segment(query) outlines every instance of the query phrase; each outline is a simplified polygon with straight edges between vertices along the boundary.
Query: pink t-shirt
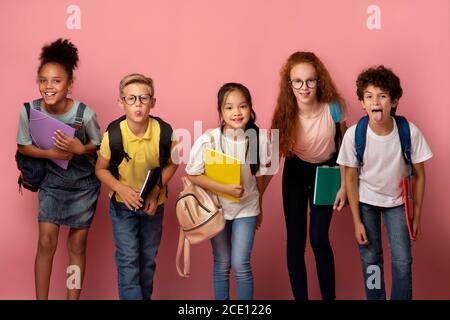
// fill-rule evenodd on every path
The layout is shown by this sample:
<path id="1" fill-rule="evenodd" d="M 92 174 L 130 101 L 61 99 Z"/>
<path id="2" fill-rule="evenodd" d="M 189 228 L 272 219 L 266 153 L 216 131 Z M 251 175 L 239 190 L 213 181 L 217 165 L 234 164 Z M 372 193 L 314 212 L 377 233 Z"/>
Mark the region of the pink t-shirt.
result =
<path id="1" fill-rule="evenodd" d="M 335 142 L 334 140 L 336 129 L 333 119 L 329 110 L 328 104 L 324 104 L 320 113 L 315 118 L 306 118 L 300 115 L 299 116 L 299 126 L 296 131 L 294 149 L 294 153 L 301 159 L 307 162 L 314 163 L 322 163 L 330 159 L 335 151 Z"/>

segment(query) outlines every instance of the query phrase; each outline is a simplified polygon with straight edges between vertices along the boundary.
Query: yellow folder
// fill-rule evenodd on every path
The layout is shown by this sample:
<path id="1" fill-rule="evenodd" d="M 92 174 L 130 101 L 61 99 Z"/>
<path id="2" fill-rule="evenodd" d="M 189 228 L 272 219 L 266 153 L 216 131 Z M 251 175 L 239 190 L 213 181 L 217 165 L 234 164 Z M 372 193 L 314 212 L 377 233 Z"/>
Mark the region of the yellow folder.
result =
<path id="1" fill-rule="evenodd" d="M 224 184 L 231 184 L 240 185 L 240 174 L 241 162 L 239 159 L 235 158 L 213 149 L 207 148 L 205 150 L 205 174 L 211 179 L 217 182 Z M 240 202 L 240 199 L 231 196 L 223 193 L 215 192 L 219 195 L 232 200 L 236 202 Z"/>

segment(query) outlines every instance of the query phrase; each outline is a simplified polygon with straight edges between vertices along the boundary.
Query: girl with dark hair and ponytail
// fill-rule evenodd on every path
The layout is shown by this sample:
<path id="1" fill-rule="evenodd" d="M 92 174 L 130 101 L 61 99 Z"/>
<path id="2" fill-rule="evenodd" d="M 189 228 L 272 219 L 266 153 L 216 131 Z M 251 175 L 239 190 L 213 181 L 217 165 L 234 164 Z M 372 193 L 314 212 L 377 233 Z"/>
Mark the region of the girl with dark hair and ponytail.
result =
<path id="1" fill-rule="evenodd" d="M 220 127 L 202 135 L 195 142 L 191 150 L 189 161 L 186 167 L 186 171 L 192 182 L 208 190 L 227 194 L 241 200 L 237 202 L 224 197 L 218 196 L 223 209 L 226 222 L 225 228 L 218 235 L 211 239 L 214 259 L 214 270 L 213 275 L 215 300 L 229 300 L 229 283 L 230 269 L 233 270 L 236 282 L 237 298 L 247 300 L 253 299 L 253 278 L 250 261 L 255 232 L 261 225 L 263 216 L 261 203 L 263 190 L 265 168 L 264 164 L 269 161 L 265 157 L 268 143 L 266 136 L 259 134 L 259 130 L 255 123 L 256 117 L 249 90 L 243 85 L 238 83 L 225 83 L 218 92 L 218 112 L 220 120 Z M 205 167 L 204 154 L 206 148 L 211 148 L 241 160 L 241 185 L 223 184 L 219 183 L 205 176 Z"/>
<path id="2" fill-rule="evenodd" d="M 65 225 L 70 227 L 67 242 L 69 265 L 79 279 L 74 282 L 75 286 L 68 288 L 67 299 L 79 299 L 85 270 L 86 258 L 86 245 L 88 233 L 95 209 L 100 189 L 100 184 L 95 175 L 96 152 L 101 142 L 101 136 L 95 113 L 83 103 L 68 97 L 73 87 L 73 72 L 78 64 L 78 50 L 69 40 L 59 39 L 42 48 L 38 70 L 38 87 L 41 97 L 31 102 L 30 106 L 75 128 L 75 137 L 70 137 L 59 131 L 55 131 L 53 148 L 47 150 L 41 149 L 32 144 L 27 113 L 25 106 L 21 109 L 17 138 L 18 152 L 27 156 L 51 160 L 69 160 L 67 169 L 63 169 L 52 161 L 46 161 L 46 176 L 39 188 L 38 196 L 39 200 L 39 237 L 35 262 L 36 299 L 48 299 L 50 281 L 54 254 L 56 250 L 60 226 Z"/>

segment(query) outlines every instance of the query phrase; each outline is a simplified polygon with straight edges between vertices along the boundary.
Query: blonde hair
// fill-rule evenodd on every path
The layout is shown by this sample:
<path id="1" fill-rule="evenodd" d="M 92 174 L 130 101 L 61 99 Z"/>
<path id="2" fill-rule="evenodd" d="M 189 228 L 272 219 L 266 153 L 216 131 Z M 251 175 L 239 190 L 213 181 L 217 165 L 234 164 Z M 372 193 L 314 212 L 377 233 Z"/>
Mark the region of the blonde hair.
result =
<path id="1" fill-rule="evenodd" d="M 131 84 L 137 83 L 139 84 L 143 84 L 149 87 L 151 96 L 152 95 L 154 95 L 154 89 L 153 80 L 150 78 L 138 73 L 135 73 L 127 75 L 120 80 L 119 90 L 120 94 L 122 94 L 125 87 Z"/>

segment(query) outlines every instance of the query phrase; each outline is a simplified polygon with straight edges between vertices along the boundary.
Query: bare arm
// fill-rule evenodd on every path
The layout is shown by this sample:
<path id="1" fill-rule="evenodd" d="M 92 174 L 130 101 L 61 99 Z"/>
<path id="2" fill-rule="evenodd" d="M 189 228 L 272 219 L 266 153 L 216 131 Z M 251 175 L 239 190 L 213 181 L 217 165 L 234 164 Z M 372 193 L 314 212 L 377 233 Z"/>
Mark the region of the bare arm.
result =
<path id="1" fill-rule="evenodd" d="M 341 122 L 340 123 L 341 134 L 341 138 L 342 140 L 344 136 L 346 131 L 348 130 L 346 129 L 348 129 L 345 121 Z"/>
<path id="2" fill-rule="evenodd" d="M 64 151 L 69 152 L 80 155 L 94 152 L 97 150 L 97 146 L 90 142 L 84 146 L 78 138 L 65 135 L 62 131 L 57 130 L 53 139 L 55 142 L 55 146 Z"/>
<path id="3" fill-rule="evenodd" d="M 215 181 L 206 176 L 207 175 L 201 174 L 203 175 L 188 175 L 190 181 L 195 184 L 205 189 L 215 192 L 225 193 L 236 198 L 241 198 L 244 191 L 244 188 L 240 185 L 228 184 L 222 184 Z"/>
<path id="4" fill-rule="evenodd" d="M 68 152 L 58 149 L 60 148 L 54 147 L 53 148 L 46 150 L 40 149 L 35 146 L 30 144 L 31 145 L 18 145 L 18 150 L 21 154 L 32 157 L 36 158 L 55 159 L 64 160 L 68 160 L 72 159 L 73 155 L 73 153 Z"/>
<path id="5" fill-rule="evenodd" d="M 341 186 L 336 195 L 335 201 L 333 205 L 333 209 L 336 210 L 336 208 L 339 212 L 345 205 L 347 200 L 347 195 L 345 179 L 345 170 L 346 166 L 340 165 Z"/>
<path id="6" fill-rule="evenodd" d="M 88 144 L 84 145 L 84 150 L 80 153 L 78 154 L 88 154 L 93 153 L 97 151 L 98 146 L 90 142 Z"/>
<path id="7" fill-rule="evenodd" d="M 336 210 L 340 211 L 346 204 L 347 200 L 347 195 L 345 179 L 345 166 L 341 165 L 340 166 L 341 185 L 336 195 L 335 201 L 333 205 L 333 209 Z M 347 126 L 345 121 L 341 122 L 340 121 L 341 141 L 342 141 L 344 135 L 347 129 Z M 336 151 L 339 152 L 339 150 Z"/>
<path id="8" fill-rule="evenodd" d="M 261 226 L 263 219 L 263 211 L 262 200 L 266 185 L 265 184 L 266 176 L 259 176 L 257 177 L 256 178 L 257 188 L 259 192 L 259 201 L 260 213 L 257 217 L 257 222 L 256 227 L 258 230 Z"/>
<path id="9" fill-rule="evenodd" d="M 257 188 L 261 197 L 262 197 L 265 191 L 266 184 L 266 180 L 268 176 L 257 176 L 256 179 Z"/>
<path id="10" fill-rule="evenodd" d="M 355 237 L 359 245 L 365 245 L 369 244 L 366 233 L 365 228 L 361 220 L 359 203 L 358 180 L 358 175 L 357 168 L 350 167 L 346 166 L 344 172 L 345 170 L 345 179 L 347 195 L 350 206 L 352 213 L 355 231 Z"/>
<path id="11" fill-rule="evenodd" d="M 109 160 L 107 160 L 100 155 L 99 156 L 96 163 L 96 175 L 100 181 L 108 186 L 112 190 L 118 194 L 122 199 L 127 207 L 131 210 L 138 209 L 142 206 L 143 200 L 139 196 L 140 190 L 135 190 L 128 186 L 122 183 L 114 177 L 108 169 L 109 167 Z"/>

